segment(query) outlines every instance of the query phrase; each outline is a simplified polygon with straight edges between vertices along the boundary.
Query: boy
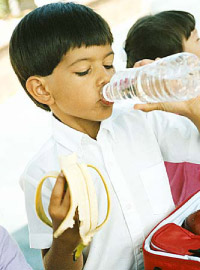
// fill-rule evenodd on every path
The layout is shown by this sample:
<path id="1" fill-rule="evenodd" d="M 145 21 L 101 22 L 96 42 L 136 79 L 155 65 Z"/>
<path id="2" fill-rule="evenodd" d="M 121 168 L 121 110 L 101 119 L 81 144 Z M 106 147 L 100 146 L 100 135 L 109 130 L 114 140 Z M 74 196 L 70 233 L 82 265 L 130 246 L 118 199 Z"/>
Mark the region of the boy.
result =
<path id="1" fill-rule="evenodd" d="M 149 15 L 141 18 L 136 21 L 130 29 L 127 35 L 125 45 L 125 49 L 127 56 L 127 67 L 130 68 L 137 62 L 143 59 L 150 59 L 154 60 L 158 57 L 164 57 L 173 54 L 185 51 L 193 53 L 200 57 L 200 42 L 199 37 L 197 31 L 195 27 L 195 19 L 193 15 L 187 12 L 181 11 L 175 11 L 171 10 L 161 12 L 154 15 Z"/>
<path id="2" fill-rule="evenodd" d="M 195 25 L 195 19 L 193 15 L 187 12 L 174 10 L 160 12 L 154 15 L 146 16 L 141 18 L 133 24 L 128 33 L 125 44 L 125 49 L 127 56 L 127 67 L 129 67 L 138 66 L 142 65 L 146 60 L 141 60 L 146 58 L 154 60 L 158 57 L 162 57 L 181 52 L 189 52 L 195 54 L 200 58 L 200 40 Z M 165 162 L 174 201 L 175 205 L 179 205 L 193 193 L 200 189 L 200 169 L 199 164 L 194 164 L 186 162 L 179 163 Z"/>
<path id="3" fill-rule="evenodd" d="M 31 247 L 42 249 L 44 267 L 48 270 L 80 269 L 89 270 L 118 270 L 143 269 L 142 243 L 146 235 L 152 227 L 170 212 L 174 207 L 163 159 L 192 159 L 200 161 L 199 152 L 199 133 L 195 125 L 200 129 L 199 115 L 195 113 L 199 106 L 196 98 L 193 102 L 195 106 L 191 107 L 193 101 L 171 104 L 167 104 L 167 110 L 186 114 L 195 124 L 183 117 L 178 121 L 179 125 L 174 128 L 173 124 L 179 116 L 170 114 L 164 117 L 165 112 L 146 114 L 140 111 L 133 111 L 122 113 L 116 110 L 112 115 L 113 103 L 105 101 L 101 95 L 102 88 L 110 79 L 114 72 L 113 66 L 112 35 L 106 22 L 97 14 L 87 7 L 72 3 L 57 3 L 41 7 L 28 14 L 17 26 L 11 38 L 10 47 L 10 56 L 12 65 L 18 77 L 28 94 L 39 107 L 53 112 L 53 135 L 27 167 L 22 177 L 22 181 L 24 189 L 29 226 Z M 79 160 L 98 167 L 106 179 L 110 192 L 112 206 L 109 221 L 94 237 L 91 243 L 84 251 L 84 256 L 80 256 L 76 262 L 73 261 L 73 252 L 80 241 L 77 217 L 75 228 L 67 230 L 57 239 L 52 238 L 52 230 L 38 219 L 34 208 L 35 192 L 39 181 L 44 174 L 53 170 L 59 170 L 59 164 L 58 160 L 60 155 L 67 155 L 76 151 Z M 54 232 L 68 212 L 69 204 L 69 198 L 68 193 L 64 194 L 64 179 L 60 174 L 54 187 L 53 183 L 47 184 L 43 192 L 44 204 L 48 207 L 50 197 L 49 213 L 52 219 Z M 93 178 L 97 191 L 100 221 L 104 218 L 107 208 L 105 193 L 94 173 Z M 152 110 L 151 105 L 136 105 L 137 109 Z M 180 150 L 175 150 L 173 146 L 178 144 Z M 170 132 L 165 128 L 171 126 Z"/>

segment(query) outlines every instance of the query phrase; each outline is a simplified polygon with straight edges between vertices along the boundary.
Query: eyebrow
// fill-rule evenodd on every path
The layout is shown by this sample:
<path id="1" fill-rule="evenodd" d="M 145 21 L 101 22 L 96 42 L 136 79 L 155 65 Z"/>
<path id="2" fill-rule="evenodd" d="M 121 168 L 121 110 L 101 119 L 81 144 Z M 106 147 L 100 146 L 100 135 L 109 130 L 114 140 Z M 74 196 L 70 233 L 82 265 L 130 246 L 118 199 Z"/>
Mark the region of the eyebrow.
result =
<path id="1" fill-rule="evenodd" d="M 81 58 L 79 59 L 78 59 L 69 65 L 69 67 L 70 67 L 74 65 L 79 62 L 83 61 L 87 61 L 93 59 L 91 58 Z M 106 54 L 103 58 L 104 59 L 109 56 L 112 55 L 114 55 L 114 53 L 115 52 L 111 51 L 110 52 Z"/>

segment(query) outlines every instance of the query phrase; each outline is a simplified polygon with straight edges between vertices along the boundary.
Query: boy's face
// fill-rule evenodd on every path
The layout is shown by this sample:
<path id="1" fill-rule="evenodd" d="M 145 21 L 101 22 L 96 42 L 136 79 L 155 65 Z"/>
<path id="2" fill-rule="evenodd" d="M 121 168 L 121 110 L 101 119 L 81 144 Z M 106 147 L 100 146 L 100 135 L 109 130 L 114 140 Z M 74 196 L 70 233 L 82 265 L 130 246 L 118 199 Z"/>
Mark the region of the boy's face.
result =
<path id="1" fill-rule="evenodd" d="M 183 51 L 185 52 L 189 52 L 194 54 L 198 56 L 199 58 L 200 56 L 200 39 L 198 35 L 198 33 L 196 29 L 194 29 L 191 33 L 190 37 L 186 40 L 184 37 L 183 44 Z"/>
<path id="2" fill-rule="evenodd" d="M 114 72 L 113 65 L 113 59 L 114 55 L 110 45 L 105 45 L 103 46 L 95 46 L 75 48 L 67 52 L 60 63 L 54 70 L 52 74 L 46 77 L 46 85 L 48 90 L 53 98 L 54 102 L 50 107 L 54 114 L 64 123 L 74 128 L 74 124 L 87 122 L 87 124 L 101 121 L 109 117 L 112 112 L 113 103 L 106 102 L 102 97 L 101 94 L 102 87 L 109 82 Z"/>

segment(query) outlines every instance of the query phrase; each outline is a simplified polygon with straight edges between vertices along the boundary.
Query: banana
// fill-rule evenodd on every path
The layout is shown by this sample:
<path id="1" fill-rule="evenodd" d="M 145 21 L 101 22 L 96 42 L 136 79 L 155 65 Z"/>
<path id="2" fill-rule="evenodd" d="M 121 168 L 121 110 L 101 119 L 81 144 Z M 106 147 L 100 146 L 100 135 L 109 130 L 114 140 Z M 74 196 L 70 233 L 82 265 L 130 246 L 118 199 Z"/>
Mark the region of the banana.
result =
<path id="1" fill-rule="evenodd" d="M 81 242 L 74 252 L 74 258 L 75 260 L 81 255 L 82 251 L 91 241 L 95 233 L 102 228 L 103 225 L 107 222 L 110 212 L 110 197 L 109 193 L 108 188 L 104 179 L 99 170 L 95 167 L 91 165 L 87 165 L 83 163 L 78 163 L 76 154 L 74 153 L 68 156 L 61 156 L 60 161 L 60 166 L 66 180 L 70 195 L 70 207 L 67 215 L 58 228 L 54 233 L 55 238 L 59 237 L 63 232 L 69 228 L 73 228 L 75 222 L 74 218 L 76 210 L 78 208 L 79 226 L 79 231 Z M 105 190 L 107 195 L 107 213 L 105 218 L 103 222 L 98 226 L 98 203 L 95 188 L 91 176 L 89 172 L 88 167 L 94 169 L 99 175 L 104 185 Z M 40 220 L 52 228 L 52 223 L 47 217 L 42 204 L 42 187 L 45 180 L 52 177 L 57 178 L 59 172 L 52 172 L 42 178 L 40 181 L 36 191 L 35 204 L 36 212 Z"/>

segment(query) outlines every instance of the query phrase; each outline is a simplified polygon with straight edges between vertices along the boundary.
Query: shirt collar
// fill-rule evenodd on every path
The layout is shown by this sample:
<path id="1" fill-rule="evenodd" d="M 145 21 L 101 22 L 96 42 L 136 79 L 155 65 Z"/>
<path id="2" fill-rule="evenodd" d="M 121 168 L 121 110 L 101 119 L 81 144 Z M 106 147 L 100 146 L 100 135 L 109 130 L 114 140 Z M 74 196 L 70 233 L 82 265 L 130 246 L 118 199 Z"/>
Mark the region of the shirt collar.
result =
<path id="1" fill-rule="evenodd" d="M 88 135 L 74 129 L 68 126 L 57 119 L 53 116 L 52 116 L 53 136 L 57 142 L 64 146 L 72 151 L 76 152 L 80 150 L 82 143 L 85 139 L 86 138 L 90 138 Z M 98 135 L 103 132 L 103 130 L 104 130 L 108 131 L 115 141 L 115 137 L 116 138 L 113 127 L 112 120 L 110 119 L 114 118 L 111 116 L 111 117 L 101 122 L 99 133 Z"/>
<path id="2" fill-rule="evenodd" d="M 57 142 L 61 144 L 65 147 L 74 152 L 76 152 L 80 149 L 82 140 L 84 136 L 88 136 L 87 135 L 72 128 L 66 125 L 57 119 L 53 116 L 52 119 L 53 132 L 53 136 Z"/>
<path id="3" fill-rule="evenodd" d="M 103 130 L 103 129 L 108 131 L 114 141 L 116 142 L 116 132 L 114 130 L 115 121 L 118 117 L 119 116 L 120 116 L 123 111 L 123 109 L 122 109 L 118 106 L 114 106 L 113 108 L 112 115 L 108 118 L 105 120 L 101 122 L 100 131 Z"/>
<path id="4" fill-rule="evenodd" d="M 112 116 L 107 119 L 101 122 L 100 130 L 99 133 L 104 130 L 108 131 L 111 136 L 114 140 L 116 140 L 116 136 L 113 128 L 113 120 L 112 122 L 113 116 Z"/>

